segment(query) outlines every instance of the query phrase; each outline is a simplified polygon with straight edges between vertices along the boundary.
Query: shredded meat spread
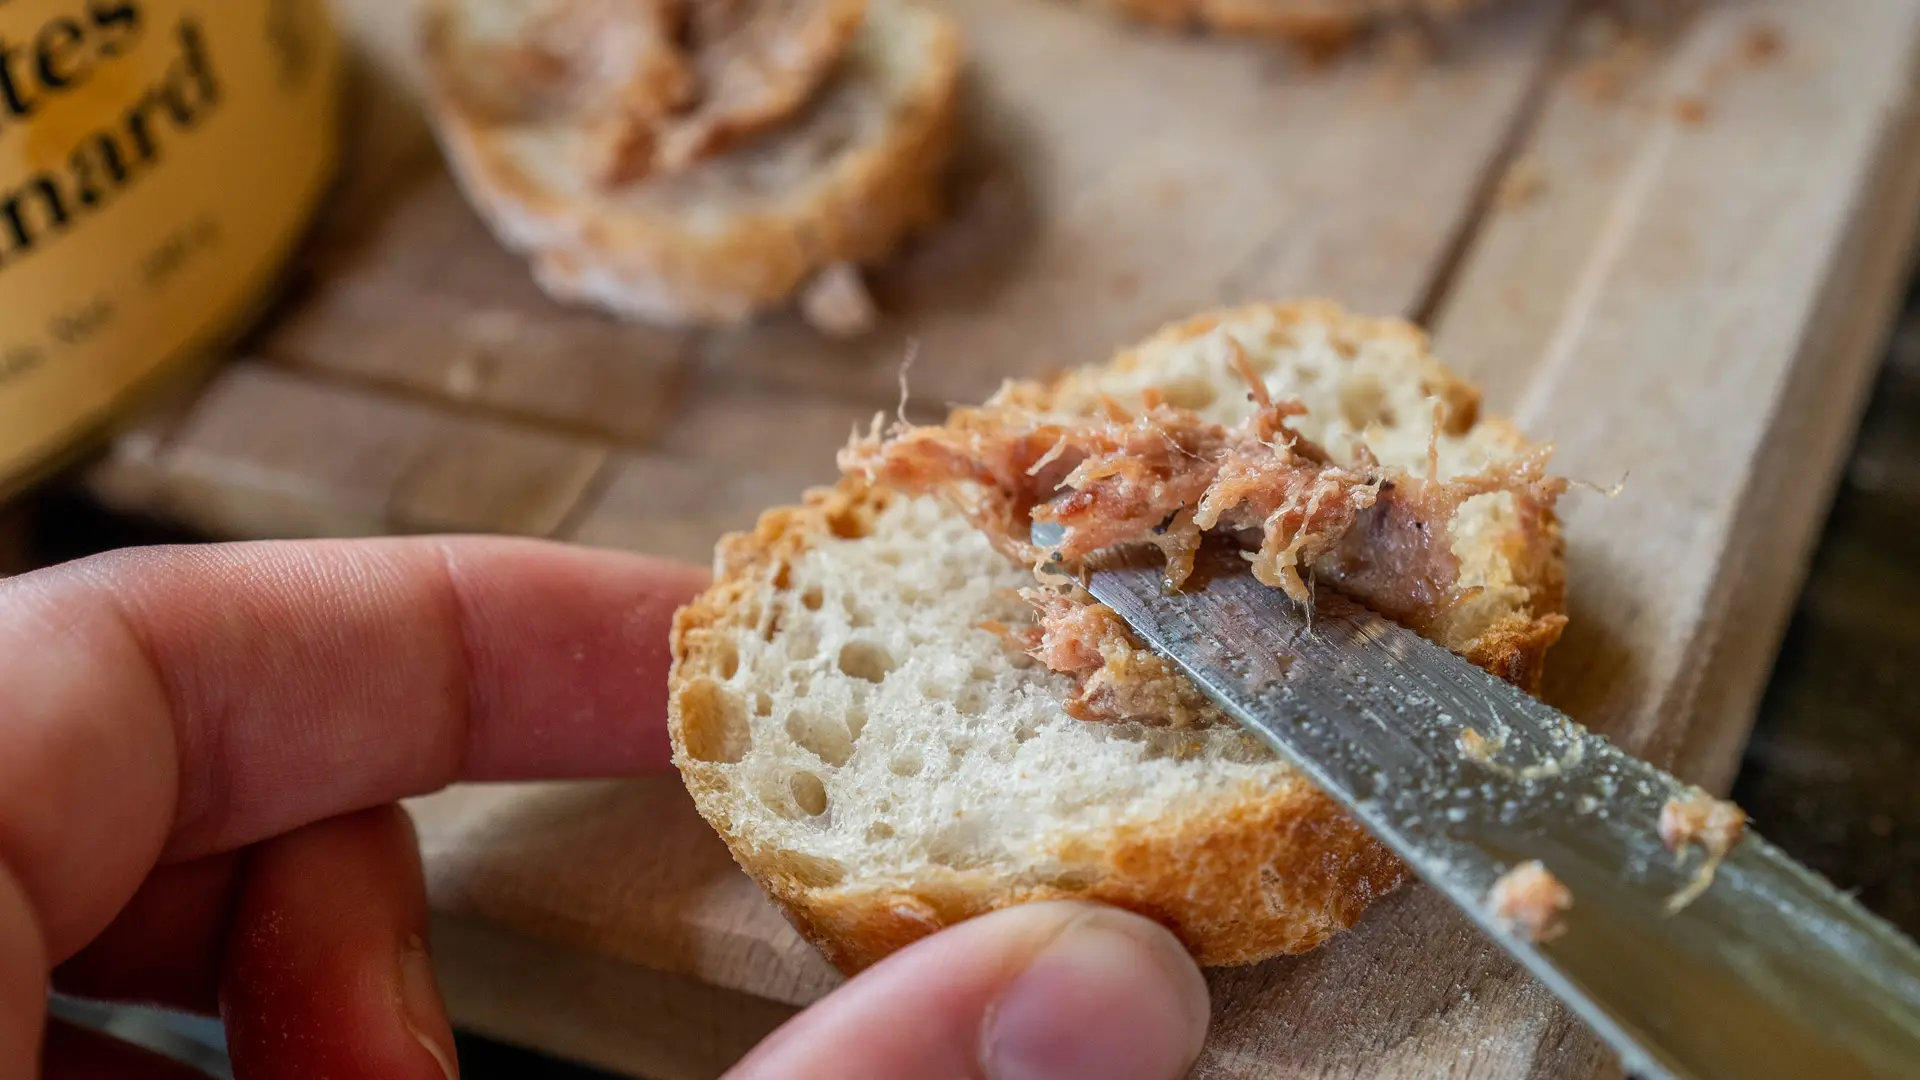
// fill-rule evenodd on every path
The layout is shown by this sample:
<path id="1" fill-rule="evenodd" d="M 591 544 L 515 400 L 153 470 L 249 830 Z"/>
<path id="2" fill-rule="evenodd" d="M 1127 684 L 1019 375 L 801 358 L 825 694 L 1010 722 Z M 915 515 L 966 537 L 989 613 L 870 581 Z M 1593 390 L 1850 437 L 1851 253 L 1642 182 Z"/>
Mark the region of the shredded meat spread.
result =
<path id="1" fill-rule="evenodd" d="M 1564 483 L 1544 473 L 1544 452 L 1467 476 L 1441 480 L 1431 452 L 1425 474 L 1381 466 L 1362 447 L 1357 463 L 1344 466 L 1288 424 L 1305 410 L 1298 402 L 1269 400 L 1264 386 L 1243 363 L 1256 410 L 1245 422 L 1228 427 L 1166 402 L 1150 390 L 1134 408 L 1105 398 L 1094 415 L 1054 413 L 1050 391 L 1034 384 L 1011 383 L 983 407 L 958 409 L 941 426 L 900 425 L 853 439 L 840 456 L 841 469 L 910 493 L 942 495 L 959 506 L 1004 554 L 1031 567 L 1053 560 L 1068 569 L 1085 556 L 1117 544 L 1142 541 L 1157 545 L 1166 556 L 1168 583 L 1176 588 L 1189 576 L 1203 533 L 1225 534 L 1244 545 L 1256 579 L 1310 604 L 1309 574 L 1332 583 L 1388 617 L 1425 634 L 1480 591 L 1461 587 L 1448 524 L 1467 498 L 1500 490 L 1512 494 L 1516 514 L 1546 518 Z M 1028 540 L 1034 522 L 1054 522 L 1064 529 L 1058 548 L 1042 551 Z M 1035 654 L 1055 670 L 1077 673 L 1059 648 Z M 1558 633 L 1558 615 L 1548 617 L 1547 634 Z M 1043 609 L 1043 626 L 1064 616 Z"/>
<path id="2" fill-rule="evenodd" d="M 1101 416 L 1042 420 L 1016 402 L 958 410 L 944 427 L 897 426 L 890 437 L 858 439 L 841 455 L 842 468 L 911 492 L 954 494 L 956 484 L 974 487 L 960 496 L 974 520 L 1005 553 L 1031 565 L 1055 553 L 1068 562 L 1131 540 L 1154 542 L 1168 555 L 1168 578 L 1176 587 L 1189 575 L 1202 531 L 1248 533 L 1259 540 L 1251 559 L 1256 577 L 1304 602 L 1310 596 L 1300 568 L 1334 550 L 1362 510 L 1377 504 L 1385 475 L 1376 467 L 1353 471 L 1331 463 L 1325 452 L 1286 427 L 1286 418 L 1304 410 L 1295 402 L 1268 403 L 1247 423 L 1233 429 L 1204 419 L 1190 411 L 1152 400 L 1135 412 L 1107 399 Z M 1043 553 L 1027 541 L 1032 522 L 1057 522 L 1065 532 L 1059 548 Z"/>
<path id="3" fill-rule="evenodd" d="M 1731 801 L 1716 799 L 1702 791 L 1695 790 L 1686 796 L 1672 799 L 1663 805 L 1658 822 L 1659 837 L 1669 850 L 1681 855 L 1688 846 L 1698 846 L 1705 856 L 1693 879 L 1667 902 L 1669 910 L 1678 911 L 1692 902 L 1710 886 L 1719 865 L 1743 837 L 1747 820 L 1744 811 Z"/>
<path id="4" fill-rule="evenodd" d="M 489 99 L 511 99 L 503 108 L 520 114 L 579 122 L 588 132 L 585 166 L 603 187 L 617 187 L 657 172 L 672 172 L 737 144 L 741 139 L 780 123 L 800 109 L 831 74 L 863 18 L 866 0 L 543 0 L 518 24 L 517 34 L 469 52 L 464 68 L 477 72 Z"/>
<path id="5" fill-rule="evenodd" d="M 1038 612 L 1037 624 L 1015 635 L 1015 641 L 1050 669 L 1073 677 L 1079 684 L 1078 692 L 1065 706 L 1069 714 L 1080 720 L 1114 722 L 1136 720 L 1181 727 L 1224 722 L 1224 716 L 1168 661 L 1138 641 L 1124 621 L 1109 608 L 1088 598 L 1048 589 L 1026 589 L 1021 594 Z"/>
<path id="6" fill-rule="evenodd" d="M 1497 880 L 1488 893 L 1487 906 L 1494 917 L 1531 940 L 1541 942 L 1552 940 L 1565 930 L 1560 917 L 1573 906 L 1573 893 L 1538 861 L 1534 860 L 1517 865 Z"/>

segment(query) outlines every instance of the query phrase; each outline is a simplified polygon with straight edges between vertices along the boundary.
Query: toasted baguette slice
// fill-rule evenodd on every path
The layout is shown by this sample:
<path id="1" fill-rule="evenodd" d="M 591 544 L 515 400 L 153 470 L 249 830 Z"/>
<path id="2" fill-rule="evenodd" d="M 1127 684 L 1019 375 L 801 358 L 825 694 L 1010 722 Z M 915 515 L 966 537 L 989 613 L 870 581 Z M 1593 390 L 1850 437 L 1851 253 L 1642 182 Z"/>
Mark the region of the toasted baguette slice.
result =
<path id="1" fill-rule="evenodd" d="M 1036 615 L 1019 593 L 1036 579 L 943 495 L 912 495 L 871 482 L 857 471 L 796 507 L 768 511 L 753 532 L 725 537 L 716 555 L 716 583 L 676 620 L 670 712 L 676 760 L 700 810 L 802 931 L 844 970 L 857 970 L 918 937 L 974 915 L 1024 901 L 1077 896 L 1122 905 L 1166 923 L 1205 964 L 1236 964 L 1309 949 L 1356 920 L 1369 902 L 1403 880 L 1403 867 L 1320 791 L 1231 724 L 1137 714 L 1089 722 L 1068 711 L 1085 688 L 1014 645 Z M 1202 416 L 1229 423 L 1257 409 L 1226 339 L 1231 337 L 1272 395 L 1301 401 L 1294 430 L 1352 464 L 1370 452 L 1384 470 L 1454 479 L 1538 455 L 1506 424 L 1476 416 L 1474 392 L 1431 360 L 1420 332 L 1400 322 L 1357 319 L 1328 304 L 1245 307 L 1177 325 L 1105 366 L 1076 372 L 1046 387 L 1014 383 L 999 398 L 1043 398 L 1053 418 L 1154 394 Z M 1508 515 L 1498 494 L 1472 506 L 1442 541 L 1505 617 L 1558 627 L 1560 544 L 1552 517 Z"/>
<path id="2" fill-rule="evenodd" d="M 608 190 L 580 162 L 591 157 L 579 144 L 597 136 L 590 125 L 515 121 L 466 109 L 430 33 L 427 40 L 434 128 L 464 191 L 507 245 L 532 256 L 538 281 L 559 300 L 594 304 L 625 316 L 671 324 L 736 322 L 787 303 L 817 272 L 838 263 L 866 264 L 884 258 L 908 232 L 938 216 L 940 179 L 951 153 L 960 55 L 958 26 L 925 0 L 873 0 L 834 77 L 786 124 L 676 172 Z"/>

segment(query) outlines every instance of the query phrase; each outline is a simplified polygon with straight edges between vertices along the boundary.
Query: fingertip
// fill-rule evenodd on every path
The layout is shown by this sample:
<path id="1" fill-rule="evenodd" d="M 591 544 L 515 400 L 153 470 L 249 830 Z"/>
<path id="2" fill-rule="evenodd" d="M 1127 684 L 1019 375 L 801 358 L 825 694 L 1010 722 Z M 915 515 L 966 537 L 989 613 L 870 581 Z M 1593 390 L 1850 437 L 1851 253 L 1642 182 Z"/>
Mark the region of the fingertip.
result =
<path id="1" fill-rule="evenodd" d="M 1198 967 L 1169 931 L 1145 918 L 1115 909 L 1090 906 L 1062 929 L 994 999 L 982 1026 L 981 1063 L 989 1080 L 1061 1080 L 1072 1077 L 1111 1077 L 1117 1080 L 1163 1080 L 1184 1076 L 1200 1052 L 1209 1019 L 1209 993 Z"/>
<path id="2" fill-rule="evenodd" d="M 452 1036 L 426 954 L 426 903 L 417 850 L 408 819 L 396 806 L 385 806 L 320 822 L 263 843 L 252 849 L 226 949 L 220 1005 L 235 1073 L 253 1080 L 290 1080 L 342 1076 L 378 1076 L 404 1080 L 452 1080 L 456 1073 Z"/>
<path id="3" fill-rule="evenodd" d="M 736 1080 L 809 1080 L 852 1075 L 940 1075 L 1002 1080 L 1056 1080 L 1099 1075 L 1105 1080 L 1179 1080 L 1197 1059 L 1208 1025 L 1208 989 L 1197 967 L 1174 937 L 1149 919 L 1087 902 L 1052 902 L 1024 905 L 981 916 L 910 946 L 855 979 L 778 1032 L 731 1074 Z"/>

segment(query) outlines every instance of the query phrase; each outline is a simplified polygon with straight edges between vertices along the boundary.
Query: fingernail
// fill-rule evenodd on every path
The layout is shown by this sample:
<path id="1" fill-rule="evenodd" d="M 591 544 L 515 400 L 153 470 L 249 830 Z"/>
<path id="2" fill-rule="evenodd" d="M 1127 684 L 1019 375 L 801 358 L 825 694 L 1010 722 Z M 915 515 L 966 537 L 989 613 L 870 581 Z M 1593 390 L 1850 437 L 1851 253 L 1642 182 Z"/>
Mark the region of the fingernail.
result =
<path id="1" fill-rule="evenodd" d="M 1208 993 L 1198 968 L 1169 932 L 1143 918 L 1112 909 L 1093 909 L 1076 919 L 1042 949 L 993 1004 L 982 1033 L 982 1068 L 990 1080 L 1064 1080 L 1098 1076 L 1106 1080 L 1180 1080 L 1197 1057 L 1207 1029 Z"/>
<path id="2" fill-rule="evenodd" d="M 431 960 L 426 951 L 424 943 L 418 936 L 411 936 L 401 956 L 399 965 L 402 1018 L 407 1030 L 435 1060 L 446 1080 L 458 1080 L 456 1057 L 451 1045 L 451 1030 L 438 989 Z"/>

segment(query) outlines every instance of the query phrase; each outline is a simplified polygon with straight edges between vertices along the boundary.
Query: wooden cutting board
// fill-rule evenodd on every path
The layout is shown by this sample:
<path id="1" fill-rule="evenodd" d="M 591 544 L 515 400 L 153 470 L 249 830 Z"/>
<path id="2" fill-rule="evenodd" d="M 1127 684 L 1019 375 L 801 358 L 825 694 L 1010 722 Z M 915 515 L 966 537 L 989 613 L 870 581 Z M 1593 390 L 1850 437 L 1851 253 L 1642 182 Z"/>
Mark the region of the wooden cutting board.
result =
<path id="1" fill-rule="evenodd" d="M 1449 31 L 1434 62 L 1414 67 L 1364 55 L 1315 71 L 1255 44 L 1146 32 L 1046 0 L 954 0 L 974 56 L 955 221 L 922 240 L 875 281 L 889 318 L 860 344 L 829 344 L 788 318 L 743 331 L 670 335 L 550 305 L 465 208 L 408 108 L 405 2 L 337 0 L 372 61 L 359 85 L 354 162 L 283 310 L 213 382 L 129 434 L 87 477 L 102 498 L 228 536 L 334 535 L 441 529 L 523 532 L 704 560 L 717 534 L 831 476 L 831 454 L 854 422 L 895 403 L 900 357 L 917 341 L 912 391 L 924 409 L 979 397 L 1004 376 L 1095 359 L 1167 319 L 1221 303 L 1310 293 L 1426 321 L 1443 355 L 1534 434 L 1557 442 L 1561 470 L 1620 492 L 1579 491 L 1566 500 L 1572 624 L 1551 665 L 1547 696 L 1587 724 L 1713 788 L 1729 780 L 1909 263 L 1920 191 L 1920 132 L 1915 123 L 1920 0 L 1725 2 L 1655 44 L 1607 44 L 1581 0 L 1530 0 Z M 442 973 L 458 1020 L 484 1032 L 661 1080 L 715 1075 L 751 1041 L 838 981 L 735 868 L 672 781 L 465 788 L 416 803 L 437 912 Z M 1380 903 L 1356 929 L 1310 955 L 1213 973 L 1217 1016 L 1200 1077 L 1588 1077 L 1617 1071 L 1587 1033 L 1429 892 L 1414 886 Z"/>

